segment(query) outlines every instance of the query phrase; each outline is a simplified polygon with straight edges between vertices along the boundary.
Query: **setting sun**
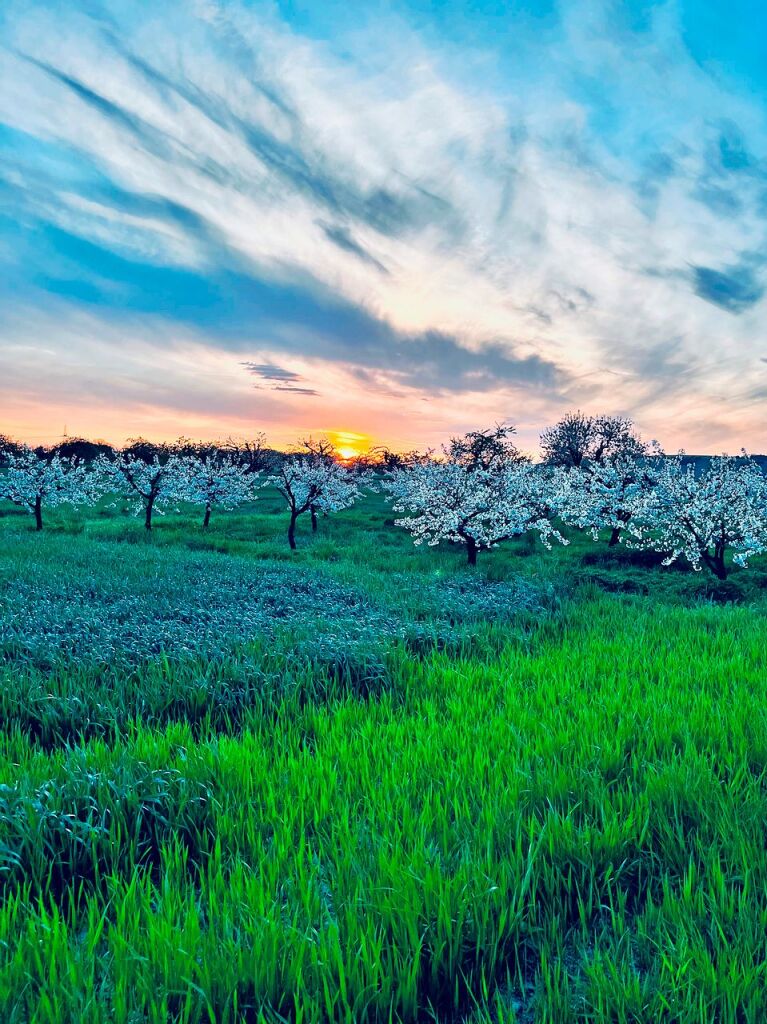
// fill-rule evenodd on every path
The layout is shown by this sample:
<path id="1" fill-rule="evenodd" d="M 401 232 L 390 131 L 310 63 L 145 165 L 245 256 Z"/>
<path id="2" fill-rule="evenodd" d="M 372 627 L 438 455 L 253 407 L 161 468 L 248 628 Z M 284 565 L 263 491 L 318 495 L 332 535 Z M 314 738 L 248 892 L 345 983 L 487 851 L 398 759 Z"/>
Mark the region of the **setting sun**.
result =
<path id="1" fill-rule="evenodd" d="M 328 433 L 328 437 L 334 446 L 339 457 L 346 461 L 356 458 L 370 447 L 371 438 L 367 435 L 346 431 L 332 431 Z"/>

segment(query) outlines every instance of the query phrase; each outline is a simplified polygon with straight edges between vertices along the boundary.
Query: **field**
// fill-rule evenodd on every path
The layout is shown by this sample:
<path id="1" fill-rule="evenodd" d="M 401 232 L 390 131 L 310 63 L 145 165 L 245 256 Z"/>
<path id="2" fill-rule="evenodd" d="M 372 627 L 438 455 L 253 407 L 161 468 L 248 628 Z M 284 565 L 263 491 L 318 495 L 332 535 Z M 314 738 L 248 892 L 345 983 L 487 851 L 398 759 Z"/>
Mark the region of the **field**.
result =
<path id="1" fill-rule="evenodd" d="M 0 1017 L 3 1024 L 225 1022 L 601 1022 L 755 1023 L 767 1019 L 767 576 L 765 560 L 718 581 L 579 537 L 550 552 L 526 537 L 483 555 L 472 572 L 461 550 L 416 548 L 378 496 L 321 523 L 316 537 L 300 526 L 299 551 L 290 554 L 278 497 L 264 492 L 252 510 L 215 517 L 205 534 L 192 514 L 165 516 L 147 538 L 140 521 L 104 507 L 84 520 L 62 509 L 50 514 L 42 535 L 8 505 L 0 518 Z"/>

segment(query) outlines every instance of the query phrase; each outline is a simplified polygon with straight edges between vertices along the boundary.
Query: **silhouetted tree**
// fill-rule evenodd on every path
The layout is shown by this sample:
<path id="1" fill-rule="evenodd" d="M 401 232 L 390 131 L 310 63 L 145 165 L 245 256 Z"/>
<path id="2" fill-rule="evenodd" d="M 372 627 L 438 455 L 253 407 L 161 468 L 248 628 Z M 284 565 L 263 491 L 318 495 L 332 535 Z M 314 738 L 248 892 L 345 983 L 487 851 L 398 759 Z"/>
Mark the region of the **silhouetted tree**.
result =
<path id="1" fill-rule="evenodd" d="M 540 440 L 544 461 L 551 465 L 567 468 L 579 468 L 586 463 L 603 464 L 619 458 L 637 458 L 646 454 L 647 446 L 636 433 L 632 420 L 626 417 L 605 415 L 595 416 L 587 415 L 579 410 L 567 414 L 555 425 L 543 431 Z"/>
<path id="2" fill-rule="evenodd" d="M 104 441 L 94 441 L 77 437 L 71 437 L 56 445 L 52 451 L 61 457 L 75 460 L 79 462 L 90 463 L 101 456 L 111 458 L 114 454 L 114 447 Z"/>
<path id="3" fill-rule="evenodd" d="M 0 434 L 0 468 L 8 466 L 8 456 L 20 456 L 25 449 L 25 446 L 4 434 Z"/>
<path id="4" fill-rule="evenodd" d="M 530 462 L 529 457 L 520 452 L 511 439 L 517 430 L 511 425 L 497 425 L 493 428 L 471 431 L 460 437 L 453 437 L 450 441 L 446 453 L 450 461 L 470 469 L 488 468 L 495 464 L 509 464 Z"/>
<path id="5" fill-rule="evenodd" d="M 221 450 L 234 462 L 246 468 L 249 473 L 257 473 L 269 469 L 277 460 L 277 453 L 267 447 L 265 434 L 261 432 L 251 438 L 241 439 L 236 439 L 230 436 L 221 446 Z"/>
<path id="6" fill-rule="evenodd" d="M 418 451 L 395 452 L 386 446 L 375 446 L 367 453 L 359 458 L 361 469 L 382 470 L 388 472 L 410 465 L 424 458 Z"/>
<path id="7" fill-rule="evenodd" d="M 173 445 L 152 442 L 142 437 L 128 439 L 121 451 L 122 456 L 129 460 L 136 460 L 149 464 L 157 462 L 162 466 L 174 453 Z"/>

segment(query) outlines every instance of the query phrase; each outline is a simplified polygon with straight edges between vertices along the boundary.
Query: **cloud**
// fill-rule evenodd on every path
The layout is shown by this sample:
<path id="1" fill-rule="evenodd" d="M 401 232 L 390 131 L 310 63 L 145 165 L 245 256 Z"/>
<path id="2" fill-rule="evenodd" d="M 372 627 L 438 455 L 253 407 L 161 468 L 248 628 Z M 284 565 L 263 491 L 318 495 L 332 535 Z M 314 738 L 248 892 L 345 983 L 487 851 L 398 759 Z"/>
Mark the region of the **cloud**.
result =
<path id="1" fill-rule="evenodd" d="M 236 352 L 253 346 L 254 333 L 265 348 L 310 358 L 386 371 L 399 383 L 419 390 L 445 392 L 483 391 L 521 383 L 536 389 L 557 390 L 568 377 L 555 363 L 536 354 L 519 355 L 509 340 L 491 339 L 471 348 L 458 336 L 445 331 L 405 332 L 305 275 L 298 281 L 277 281 L 225 253 L 217 253 L 217 269 L 189 269 L 165 266 L 123 255 L 60 228 L 40 224 L 36 241 L 37 268 L 29 277 L 30 287 L 97 309 L 110 318 L 134 314 L 161 317 L 205 330 L 211 342 Z"/>
<path id="2" fill-rule="evenodd" d="M 700 297 L 734 314 L 742 313 L 758 303 L 764 294 L 765 288 L 757 282 L 752 271 L 747 268 L 730 268 L 725 272 L 702 266 L 693 266 L 694 290 Z"/>
<path id="3" fill-rule="evenodd" d="M 722 127 L 718 142 L 717 153 L 718 163 L 723 172 L 742 172 L 753 168 L 756 162 L 753 156 L 748 152 L 745 139 L 738 125 L 732 122 L 725 122 Z"/>
<path id="4" fill-rule="evenodd" d="M 265 381 L 269 382 L 272 390 L 312 396 L 316 396 L 320 393 L 314 389 L 298 385 L 304 379 L 301 375 L 272 363 L 259 364 L 254 362 L 242 362 L 241 364 L 251 374 Z"/>
<path id="5" fill-rule="evenodd" d="M 386 267 L 378 260 L 369 253 L 355 240 L 347 229 L 340 225 L 332 225 L 320 222 L 320 225 L 328 238 L 344 251 L 353 253 L 364 262 L 378 269 L 381 273 L 388 274 Z"/>
<path id="6" fill-rule="evenodd" d="M 248 370 L 248 372 L 266 380 L 282 382 L 293 382 L 301 379 L 300 375 L 274 364 L 259 364 L 252 362 L 244 362 L 240 364 Z"/>
<path id="7" fill-rule="evenodd" d="M 652 434 L 674 404 L 681 430 L 706 403 L 718 402 L 720 422 L 738 423 L 738 394 L 758 386 L 753 348 L 764 306 L 764 268 L 756 256 L 767 244 L 767 125 L 751 91 L 706 68 L 689 51 L 677 7 L 665 3 L 632 20 L 602 0 L 577 0 L 537 21 L 509 11 L 502 24 L 476 10 L 468 33 L 388 8 L 316 14 L 334 23 L 322 33 L 266 4 L 170 2 L 139 18 L 128 4 L 107 0 L 99 10 L 77 2 L 41 14 L 13 0 L 2 30 L 8 45 L 0 72 L 0 299 L 7 313 L 0 345 L 39 310 L 55 307 L 44 343 L 54 351 L 79 343 L 70 326 L 83 314 L 101 323 L 105 338 L 138 332 L 172 377 L 144 385 L 173 408 L 205 401 L 167 355 L 186 336 L 235 368 L 250 355 L 260 395 L 278 404 L 312 393 L 328 416 L 336 414 L 335 388 L 352 390 L 361 409 L 378 402 L 440 411 L 419 419 L 425 431 L 451 424 L 460 407 L 493 418 L 510 411 L 550 418 L 572 403 L 639 413 Z M 55 393 L 55 357 L 39 375 L 39 394 Z M 102 348 L 93 372 L 109 383 L 110 361 Z M 730 372 L 732 351 L 743 353 L 743 363 Z"/>

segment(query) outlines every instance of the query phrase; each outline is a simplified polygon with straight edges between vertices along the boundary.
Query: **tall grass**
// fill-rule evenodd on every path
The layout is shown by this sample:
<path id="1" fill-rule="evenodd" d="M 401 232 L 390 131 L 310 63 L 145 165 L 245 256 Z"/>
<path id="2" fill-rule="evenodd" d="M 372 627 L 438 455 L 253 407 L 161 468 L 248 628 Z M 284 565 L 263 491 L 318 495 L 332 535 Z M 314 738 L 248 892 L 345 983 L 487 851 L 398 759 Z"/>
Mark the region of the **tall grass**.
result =
<path id="1" fill-rule="evenodd" d="M 545 556 L 521 543 L 487 557 L 479 584 L 466 583 L 460 552 L 413 552 L 369 513 L 352 513 L 299 552 L 298 565 L 325 595 L 355 593 L 354 615 L 418 628 L 418 643 L 396 633 L 364 650 L 349 645 L 328 610 L 284 631 L 264 631 L 204 656 L 177 649 L 109 663 L 58 651 L 44 665 L 19 644 L 6 650 L 0 742 L 0 1018 L 4 1022 L 385 1022 L 757 1022 L 767 1018 L 767 842 L 767 657 L 764 601 L 722 605 L 700 598 L 698 577 L 635 564 L 581 564 L 585 548 Z M 49 587 L 66 545 L 75 579 L 88 566 L 95 591 L 117 575 L 115 556 L 124 553 L 129 592 L 141 592 L 130 568 L 132 525 L 108 517 L 79 526 L 61 519 L 47 540 L 1 523 L 3 592 L 30 566 Z M 255 575 L 275 572 L 272 549 L 246 518 L 222 521 L 204 565 L 228 579 L 229 558 L 247 560 Z M 164 521 L 141 565 L 189 566 L 191 532 Z M 638 581 L 651 592 L 605 591 L 596 573 Z M 373 686 L 357 685 L 379 656 L 386 673 Z M 173 597 L 178 608 L 192 590 L 186 584 Z M 445 630 L 457 630 L 456 644 L 439 643 Z"/>

